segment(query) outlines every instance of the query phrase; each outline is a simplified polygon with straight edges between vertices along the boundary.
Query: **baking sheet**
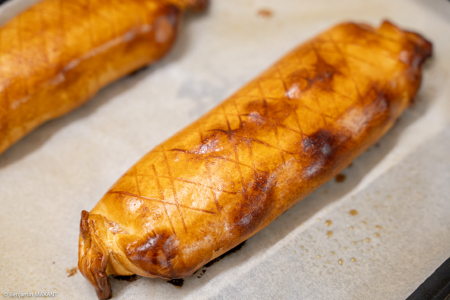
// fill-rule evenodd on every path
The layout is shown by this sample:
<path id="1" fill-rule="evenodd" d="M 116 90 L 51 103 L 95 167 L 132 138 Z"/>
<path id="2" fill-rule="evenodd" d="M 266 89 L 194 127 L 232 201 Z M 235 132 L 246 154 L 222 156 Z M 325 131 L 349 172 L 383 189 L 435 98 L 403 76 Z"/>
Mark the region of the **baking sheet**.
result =
<path id="1" fill-rule="evenodd" d="M 343 172 L 347 178 L 342 182 L 330 181 L 245 243 L 241 249 L 190 277 L 180 289 L 163 280 L 142 278 L 132 283 L 112 279 L 113 299 L 406 299 L 450 254 L 450 86 L 450 2 L 442 0 L 367 0 L 363 1 L 249 0 L 214 0 L 208 14 L 186 16 L 176 47 L 162 62 L 109 86 L 84 106 L 66 116 L 43 125 L 0 156 L 0 297 L 6 293 L 57 292 L 56 299 L 96 299 L 94 290 L 79 272 L 69 277 L 77 262 L 80 210 L 90 210 L 114 182 L 145 153 L 216 105 L 295 46 L 338 22 L 350 20 L 379 24 L 385 18 L 401 26 L 421 33 L 434 43 L 434 58 L 426 64 L 423 84 L 415 103 L 387 135 Z M 0 8 L 0 20 L 4 22 L 35 1 L 13 0 Z M 272 16 L 264 17 L 257 13 L 262 9 L 271 10 Z"/>

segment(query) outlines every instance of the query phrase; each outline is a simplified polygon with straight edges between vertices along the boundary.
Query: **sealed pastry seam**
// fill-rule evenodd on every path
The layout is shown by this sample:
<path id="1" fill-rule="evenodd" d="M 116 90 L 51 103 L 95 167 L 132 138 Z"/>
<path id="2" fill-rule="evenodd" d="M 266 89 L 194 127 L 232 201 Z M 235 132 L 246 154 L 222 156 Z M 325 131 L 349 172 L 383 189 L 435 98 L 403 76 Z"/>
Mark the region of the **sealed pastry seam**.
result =
<path id="1" fill-rule="evenodd" d="M 413 101 L 421 83 L 421 65 L 432 52 L 432 45 L 418 34 L 402 30 L 387 21 L 377 29 L 364 24 L 344 23 L 334 27 L 296 48 L 217 107 L 148 153 L 121 177 L 90 212 L 83 212 L 80 239 L 80 249 L 89 245 L 89 250 L 80 250 L 80 270 L 96 289 L 100 299 L 112 295 L 103 275 L 137 275 L 174 279 L 189 276 L 200 267 L 251 237 L 319 186 L 332 178 L 390 129 L 401 114 Z M 92 224 L 88 232 L 84 224 Z"/>

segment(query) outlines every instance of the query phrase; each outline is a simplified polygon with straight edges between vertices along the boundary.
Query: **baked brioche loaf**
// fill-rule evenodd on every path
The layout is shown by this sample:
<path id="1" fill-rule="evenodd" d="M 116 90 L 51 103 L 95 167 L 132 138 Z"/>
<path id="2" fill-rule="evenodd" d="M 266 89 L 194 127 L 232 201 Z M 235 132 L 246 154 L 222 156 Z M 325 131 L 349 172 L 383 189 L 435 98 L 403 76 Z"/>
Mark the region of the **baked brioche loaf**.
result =
<path id="1" fill-rule="evenodd" d="M 99 299 L 106 299 L 112 295 L 107 275 L 137 275 L 170 279 L 187 277 L 208 262 L 252 236 L 318 187 L 333 177 L 389 130 L 400 115 L 411 103 L 419 88 L 421 80 L 421 65 L 432 52 L 432 45 L 418 34 L 402 30 L 388 22 L 384 22 L 378 30 L 364 24 L 343 23 L 302 44 L 218 106 L 189 126 L 148 153 L 122 176 L 90 212 L 83 211 L 79 239 L 79 270 L 96 288 Z"/>
<path id="2" fill-rule="evenodd" d="M 189 8 L 200 10 L 206 8 L 207 0 L 69 0 L 44 0 L 20 14 L 0 28 L 0 154 L 26 134 L 44 122 L 62 115 L 81 105 L 95 94 L 99 89 L 123 76 L 159 59 L 166 54 L 173 44 L 178 30 L 182 10 Z"/>

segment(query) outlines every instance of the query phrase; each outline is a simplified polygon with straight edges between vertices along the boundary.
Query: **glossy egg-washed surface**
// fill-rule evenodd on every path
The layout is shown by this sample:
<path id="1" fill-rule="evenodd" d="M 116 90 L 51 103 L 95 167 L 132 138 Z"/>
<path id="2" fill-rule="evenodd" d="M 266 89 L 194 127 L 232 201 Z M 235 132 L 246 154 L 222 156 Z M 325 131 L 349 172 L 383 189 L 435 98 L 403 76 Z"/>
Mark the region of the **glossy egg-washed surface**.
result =
<path id="1" fill-rule="evenodd" d="M 55 0 L 45 0 L 33 6 L 10 21 L 0 28 L 0 153 L 37 126 L 50 119 L 60 116 L 77 107 L 94 95 L 99 89 L 111 82 L 162 57 L 171 48 L 177 32 L 182 10 L 188 7 L 198 11 L 206 7 L 207 0 Z"/>
<path id="2" fill-rule="evenodd" d="M 107 274 L 127 275 L 136 274 L 149 277 L 178 278 L 188 276 L 204 264 L 234 247 L 260 230 L 316 188 L 334 176 L 387 131 L 414 97 L 420 85 L 422 62 L 431 55 L 431 44 L 417 34 L 401 30 L 386 21 L 378 30 L 363 24 L 344 23 L 335 27 L 293 50 L 265 72 L 197 121 L 148 153 L 137 163 L 112 187 L 91 212 L 82 212 L 79 257 L 79 268 L 97 289 L 98 296 L 103 300 L 111 295 Z"/>

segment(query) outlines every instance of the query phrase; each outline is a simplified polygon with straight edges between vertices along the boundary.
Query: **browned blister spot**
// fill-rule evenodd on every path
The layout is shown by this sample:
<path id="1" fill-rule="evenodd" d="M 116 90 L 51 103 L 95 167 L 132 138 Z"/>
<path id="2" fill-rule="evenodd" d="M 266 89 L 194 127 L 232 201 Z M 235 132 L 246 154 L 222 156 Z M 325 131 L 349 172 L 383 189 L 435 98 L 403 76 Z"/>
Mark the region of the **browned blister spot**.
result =
<path id="1" fill-rule="evenodd" d="M 126 246 L 125 253 L 131 262 L 143 270 L 147 271 L 150 275 L 161 274 L 166 278 L 179 277 L 174 273 L 174 269 L 171 260 L 175 258 L 178 253 L 178 248 L 179 242 L 173 234 L 165 232 L 162 232 L 155 235 L 149 234 L 146 238 L 134 240 L 127 239 L 124 241 L 130 241 Z"/>
<path id="2" fill-rule="evenodd" d="M 335 74 L 338 72 L 335 67 L 331 65 L 326 62 L 319 56 L 316 63 L 313 68 L 303 68 L 299 70 L 294 72 L 286 79 L 287 91 L 286 96 L 291 99 L 299 99 L 302 95 L 313 87 L 320 90 L 325 91 L 331 91 L 332 86 L 331 83 Z"/>
<path id="3" fill-rule="evenodd" d="M 303 158 L 306 162 L 305 177 L 312 181 L 315 177 L 320 177 L 334 169 L 341 164 L 345 157 L 340 157 L 340 152 L 343 148 L 343 144 L 348 138 L 341 132 L 337 134 L 332 134 L 331 132 L 324 130 L 319 130 L 318 132 L 303 139 Z"/>
<path id="4" fill-rule="evenodd" d="M 273 203 L 273 199 L 270 194 L 270 190 L 274 183 L 270 181 L 268 173 L 256 172 L 254 180 L 249 182 L 242 191 L 245 201 L 241 201 L 234 209 L 234 213 L 232 216 L 232 220 L 230 223 L 234 225 L 240 235 L 244 236 L 259 226 L 268 216 L 267 212 L 271 210 Z"/>

